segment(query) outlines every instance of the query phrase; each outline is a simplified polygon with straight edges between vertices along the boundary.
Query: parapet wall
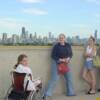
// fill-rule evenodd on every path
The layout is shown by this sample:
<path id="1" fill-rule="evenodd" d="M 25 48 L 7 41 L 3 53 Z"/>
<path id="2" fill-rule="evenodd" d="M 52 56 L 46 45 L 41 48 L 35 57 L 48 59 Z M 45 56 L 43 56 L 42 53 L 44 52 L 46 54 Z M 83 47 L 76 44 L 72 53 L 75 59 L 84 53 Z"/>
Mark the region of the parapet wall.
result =
<path id="1" fill-rule="evenodd" d="M 11 83 L 10 74 L 9 74 L 12 68 L 16 63 L 18 55 L 23 54 L 23 53 L 28 55 L 29 60 L 29 64 L 32 69 L 34 77 L 41 77 L 43 81 L 44 86 L 45 86 L 50 78 L 50 72 L 51 60 L 50 56 L 51 50 L 52 47 L 48 46 L 0 46 L 0 96 L 1 98 L 4 97 L 5 93 L 7 92 L 7 90 Z M 84 60 L 83 58 L 84 48 L 79 46 L 74 46 L 73 49 L 73 56 L 71 64 L 72 73 L 74 86 L 76 91 L 81 91 L 85 89 L 86 89 L 86 85 L 82 79 L 81 76 L 81 70 L 83 66 Z M 61 79 L 57 82 L 57 86 L 55 88 L 54 93 L 59 94 L 60 94 L 66 91 L 65 90 L 64 78 L 61 75 Z"/>

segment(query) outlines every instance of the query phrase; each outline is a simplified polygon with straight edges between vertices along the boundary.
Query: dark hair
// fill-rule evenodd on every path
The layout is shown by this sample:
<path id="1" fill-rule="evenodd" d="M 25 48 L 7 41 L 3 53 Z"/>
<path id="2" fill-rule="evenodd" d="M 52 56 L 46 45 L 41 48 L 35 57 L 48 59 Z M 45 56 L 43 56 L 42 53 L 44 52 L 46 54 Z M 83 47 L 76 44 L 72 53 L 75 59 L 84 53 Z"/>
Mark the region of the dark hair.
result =
<path id="1" fill-rule="evenodd" d="M 25 58 L 27 58 L 27 55 L 23 54 L 22 54 L 18 56 L 17 63 L 14 67 L 16 69 L 18 65 L 18 63 L 19 65 L 21 61 Z"/>
<path id="2" fill-rule="evenodd" d="M 92 36 L 89 38 L 93 40 L 93 42 L 95 42 L 95 38 Z"/>

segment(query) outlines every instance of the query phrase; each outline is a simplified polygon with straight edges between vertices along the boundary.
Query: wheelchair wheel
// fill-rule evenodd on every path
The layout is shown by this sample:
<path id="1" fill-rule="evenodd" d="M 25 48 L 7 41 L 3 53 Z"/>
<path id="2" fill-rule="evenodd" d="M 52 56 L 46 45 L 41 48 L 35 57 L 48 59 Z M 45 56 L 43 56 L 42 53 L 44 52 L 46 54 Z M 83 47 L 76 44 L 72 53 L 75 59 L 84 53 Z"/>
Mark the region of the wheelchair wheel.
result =
<path id="1" fill-rule="evenodd" d="M 40 88 L 39 90 L 35 92 L 33 91 L 32 91 L 27 99 L 28 100 L 42 100 L 42 90 Z"/>
<path id="2" fill-rule="evenodd" d="M 8 98 L 8 97 L 12 90 L 13 89 L 11 85 L 8 90 L 4 99 L 5 100 L 11 100 L 9 99 Z"/>

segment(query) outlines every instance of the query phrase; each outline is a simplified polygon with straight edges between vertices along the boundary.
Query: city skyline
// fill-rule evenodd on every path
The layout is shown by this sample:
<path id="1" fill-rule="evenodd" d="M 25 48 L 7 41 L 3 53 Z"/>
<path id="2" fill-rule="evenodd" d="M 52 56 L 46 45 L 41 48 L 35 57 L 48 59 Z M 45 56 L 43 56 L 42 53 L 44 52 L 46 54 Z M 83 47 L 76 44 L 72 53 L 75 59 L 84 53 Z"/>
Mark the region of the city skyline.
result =
<path id="1" fill-rule="evenodd" d="M 46 34 L 40 34 L 35 31 L 33 32 L 29 32 L 31 31 L 24 26 L 23 25 L 20 29 L 19 34 L 17 33 L 13 33 L 11 34 L 7 32 L 3 32 L 0 34 L 0 38 L 2 38 L 2 36 L 4 33 L 7 34 L 8 39 L 9 38 L 13 35 L 15 34 L 19 36 L 23 33 L 32 34 L 33 36 L 36 32 L 36 34 L 39 38 L 39 36 L 43 37 L 47 37 L 48 35 L 48 33 L 52 33 L 53 36 L 57 38 L 58 38 L 59 34 L 63 33 L 64 34 L 65 34 L 66 38 L 68 37 L 72 38 L 73 37 L 78 36 L 82 39 L 83 38 L 90 38 L 88 37 L 93 36 L 96 40 L 97 38 L 100 39 L 98 36 L 99 33 L 97 29 L 94 30 L 90 35 L 85 37 L 81 37 L 79 34 L 73 35 L 71 36 L 66 33 L 65 33 L 62 32 L 57 34 L 51 31 L 46 32 Z"/>
<path id="2" fill-rule="evenodd" d="M 12 34 L 9 38 L 7 33 L 2 33 L 2 36 L 0 40 L 0 44 L 3 45 L 1 44 L 6 45 L 47 45 L 52 44 L 57 42 L 58 38 L 57 36 L 56 38 L 52 32 L 48 32 L 48 35 L 44 36 L 43 35 L 39 35 L 35 32 L 33 33 L 29 33 L 24 26 L 23 28 L 22 26 L 21 30 L 20 35 L 16 34 Z M 78 35 L 70 37 L 68 37 L 70 36 L 66 37 L 67 42 L 71 43 L 69 44 L 78 45 L 83 45 L 87 43 L 88 38 L 80 38 L 80 36 Z M 96 44 L 100 44 L 100 38 L 96 37 L 98 36 L 98 30 L 95 30 L 93 35 L 92 35 L 96 40 Z"/>

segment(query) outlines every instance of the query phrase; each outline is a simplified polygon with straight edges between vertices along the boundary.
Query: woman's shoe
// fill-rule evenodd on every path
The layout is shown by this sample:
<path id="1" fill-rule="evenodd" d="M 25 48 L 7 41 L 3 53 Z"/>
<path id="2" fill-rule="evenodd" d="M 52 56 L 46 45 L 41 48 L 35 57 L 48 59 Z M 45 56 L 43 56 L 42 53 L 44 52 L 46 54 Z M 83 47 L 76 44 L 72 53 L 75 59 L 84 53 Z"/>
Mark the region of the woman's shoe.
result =
<path id="1" fill-rule="evenodd" d="M 96 91 L 100 92 L 100 89 L 99 89 Z"/>
<path id="2" fill-rule="evenodd" d="M 90 91 L 89 93 L 88 91 L 88 95 L 95 95 L 97 93 L 95 92 Z"/>
<path id="3" fill-rule="evenodd" d="M 89 94 L 92 89 L 90 88 L 86 94 Z"/>
<path id="4" fill-rule="evenodd" d="M 89 91 L 88 95 L 95 95 L 97 93 L 90 93 Z"/>

